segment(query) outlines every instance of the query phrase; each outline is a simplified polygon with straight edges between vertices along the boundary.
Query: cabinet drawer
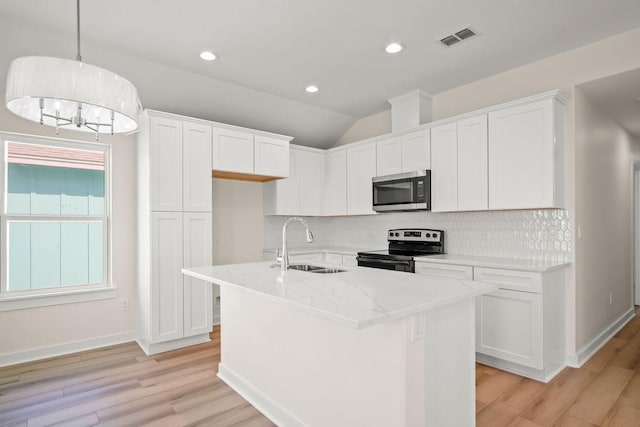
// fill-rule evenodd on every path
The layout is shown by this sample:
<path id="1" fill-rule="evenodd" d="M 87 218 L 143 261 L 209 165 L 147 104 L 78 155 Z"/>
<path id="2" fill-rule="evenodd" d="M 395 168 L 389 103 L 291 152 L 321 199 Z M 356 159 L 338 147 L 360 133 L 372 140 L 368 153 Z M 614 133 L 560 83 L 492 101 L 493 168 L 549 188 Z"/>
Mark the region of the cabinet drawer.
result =
<path id="1" fill-rule="evenodd" d="M 331 253 L 326 253 L 324 256 L 324 262 L 328 264 L 337 265 L 342 265 L 342 256 L 341 254 Z"/>
<path id="2" fill-rule="evenodd" d="M 473 268 L 469 266 L 452 265 L 426 262 L 415 262 L 415 269 L 417 274 L 421 274 L 467 280 L 472 280 L 473 276 Z"/>
<path id="3" fill-rule="evenodd" d="M 518 271 L 494 269 L 482 268 L 476 268 L 474 272 L 474 280 L 494 283 L 503 289 L 519 290 L 527 292 L 538 293 L 542 292 L 541 281 L 541 274 L 537 273 Z"/>

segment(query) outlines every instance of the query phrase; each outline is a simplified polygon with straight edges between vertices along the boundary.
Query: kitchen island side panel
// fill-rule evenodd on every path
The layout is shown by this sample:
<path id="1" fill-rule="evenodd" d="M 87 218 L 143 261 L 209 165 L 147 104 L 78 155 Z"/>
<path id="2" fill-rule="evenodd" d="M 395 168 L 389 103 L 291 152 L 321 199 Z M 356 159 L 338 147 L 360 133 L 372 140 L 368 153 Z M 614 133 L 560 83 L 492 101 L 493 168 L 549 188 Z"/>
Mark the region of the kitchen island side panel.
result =
<path id="1" fill-rule="evenodd" d="M 221 336 L 221 372 L 230 371 L 241 377 L 244 384 L 240 387 L 229 384 L 278 425 L 298 424 L 293 419 L 310 426 L 342 425 L 393 426 L 406 426 L 406 383 L 407 327 L 405 319 L 381 323 L 368 328 L 357 329 L 329 320 L 321 318 L 247 292 L 223 286 L 221 290 L 221 319 L 224 326 Z M 287 412 L 290 417 L 277 416 L 279 411 Z M 256 399 L 251 397 L 251 391 L 262 397 Z"/>
<path id="2" fill-rule="evenodd" d="M 278 425 L 302 425 L 315 426 L 338 425 L 397 426 L 475 426 L 474 304 L 471 298 L 399 320 L 380 323 L 367 328 L 358 329 L 313 315 L 245 291 L 222 286 L 222 320 L 220 377 Z"/>

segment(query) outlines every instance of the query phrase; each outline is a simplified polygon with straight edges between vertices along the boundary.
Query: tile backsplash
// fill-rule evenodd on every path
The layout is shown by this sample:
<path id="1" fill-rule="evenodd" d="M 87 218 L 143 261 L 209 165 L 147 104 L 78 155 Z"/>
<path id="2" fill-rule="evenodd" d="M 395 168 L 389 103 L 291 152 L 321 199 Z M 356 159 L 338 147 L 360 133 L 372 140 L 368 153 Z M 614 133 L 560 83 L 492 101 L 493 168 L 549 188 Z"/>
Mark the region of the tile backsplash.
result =
<path id="1" fill-rule="evenodd" d="M 341 246 L 371 249 L 382 249 L 386 247 L 386 230 L 393 228 L 432 228 L 445 230 L 445 248 L 447 253 L 465 255 L 477 255 L 537 259 L 553 261 L 571 261 L 573 257 L 572 238 L 572 222 L 568 211 L 560 209 L 472 212 L 439 213 L 423 212 L 389 213 L 366 216 L 332 217 L 311 217 L 307 218 L 316 239 L 315 246 Z M 288 217 L 265 217 L 265 229 L 264 244 L 265 248 L 281 247 L 281 227 Z M 304 228 L 299 224 L 294 223 L 289 226 L 289 247 L 306 246 Z"/>

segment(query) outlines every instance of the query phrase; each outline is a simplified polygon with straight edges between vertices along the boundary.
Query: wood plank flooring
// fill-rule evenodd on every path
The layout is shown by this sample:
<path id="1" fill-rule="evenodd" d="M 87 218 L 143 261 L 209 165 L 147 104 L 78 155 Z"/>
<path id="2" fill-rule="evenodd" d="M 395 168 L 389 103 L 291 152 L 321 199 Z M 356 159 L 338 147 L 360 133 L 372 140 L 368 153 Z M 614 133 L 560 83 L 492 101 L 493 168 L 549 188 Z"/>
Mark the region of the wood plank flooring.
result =
<path id="1" fill-rule="evenodd" d="M 161 427 L 184 426 L 270 426 L 274 425 L 215 375 L 220 357 L 220 329 L 216 327 L 211 335 L 212 342 L 153 356 L 146 356 L 134 342 L 0 369 L 0 426 L 156 426 Z M 640 426 L 640 316 L 637 316 L 580 369 L 567 368 L 547 385 L 482 365 L 477 365 L 476 372 L 477 423 L 478 427 L 595 426 Z"/>

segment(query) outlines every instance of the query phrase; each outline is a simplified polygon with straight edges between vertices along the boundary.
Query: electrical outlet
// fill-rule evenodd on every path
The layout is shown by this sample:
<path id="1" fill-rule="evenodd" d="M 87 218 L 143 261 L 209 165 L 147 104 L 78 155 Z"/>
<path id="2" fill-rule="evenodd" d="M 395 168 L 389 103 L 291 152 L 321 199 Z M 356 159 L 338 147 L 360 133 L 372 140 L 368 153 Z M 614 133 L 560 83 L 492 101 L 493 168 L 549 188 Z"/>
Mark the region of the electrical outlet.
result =
<path id="1" fill-rule="evenodd" d="M 424 337 L 424 328 L 425 318 L 424 314 L 419 314 L 411 317 L 411 332 L 410 341 L 413 342 L 419 339 Z"/>
<path id="2" fill-rule="evenodd" d="M 120 307 L 122 311 L 124 311 L 128 310 L 129 305 L 128 303 L 128 299 L 126 298 L 121 298 L 120 301 Z"/>

